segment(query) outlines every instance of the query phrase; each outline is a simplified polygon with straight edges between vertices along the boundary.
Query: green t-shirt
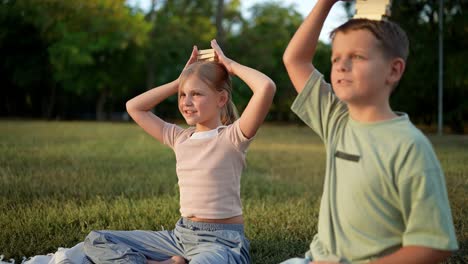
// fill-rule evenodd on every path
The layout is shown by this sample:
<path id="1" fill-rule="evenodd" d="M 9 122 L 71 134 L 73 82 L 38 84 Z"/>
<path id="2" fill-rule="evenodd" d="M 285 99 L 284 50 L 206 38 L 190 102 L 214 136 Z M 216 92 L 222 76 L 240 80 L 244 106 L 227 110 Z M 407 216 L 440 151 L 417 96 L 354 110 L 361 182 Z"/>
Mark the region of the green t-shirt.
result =
<path id="1" fill-rule="evenodd" d="M 371 123 L 361 123 L 354 120 L 349 116 L 346 105 L 335 96 L 321 74 L 314 70 L 304 89 L 298 96 L 292 106 L 292 110 L 321 137 L 325 144 L 327 154 L 324 187 L 320 207 L 318 231 L 311 244 L 309 253 L 314 260 L 326 260 L 358 263 L 368 261 L 393 252 L 404 246 L 414 245 L 446 250 L 454 250 L 458 248 L 442 169 L 429 141 L 410 121 L 405 113 L 397 113 L 399 117 L 389 120 Z"/>

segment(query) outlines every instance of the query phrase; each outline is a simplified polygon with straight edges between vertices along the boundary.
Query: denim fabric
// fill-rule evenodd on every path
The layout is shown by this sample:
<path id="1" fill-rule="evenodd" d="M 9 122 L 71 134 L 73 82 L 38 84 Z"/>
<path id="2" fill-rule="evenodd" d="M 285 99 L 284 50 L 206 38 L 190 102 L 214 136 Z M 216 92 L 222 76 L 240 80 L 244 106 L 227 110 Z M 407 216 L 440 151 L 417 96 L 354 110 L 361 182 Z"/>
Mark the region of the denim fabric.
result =
<path id="1" fill-rule="evenodd" d="M 161 261 L 168 259 L 173 256 L 181 256 L 190 261 L 191 264 L 212 263 L 245 264 L 250 263 L 249 242 L 245 236 L 242 224 L 218 224 L 194 222 L 182 217 L 176 224 L 175 229 L 170 231 L 144 231 L 140 230 L 132 231 L 92 231 L 86 238 L 84 244 L 84 251 L 88 258 L 97 264 L 124 263 L 138 263 L 145 264 L 147 259 Z"/>

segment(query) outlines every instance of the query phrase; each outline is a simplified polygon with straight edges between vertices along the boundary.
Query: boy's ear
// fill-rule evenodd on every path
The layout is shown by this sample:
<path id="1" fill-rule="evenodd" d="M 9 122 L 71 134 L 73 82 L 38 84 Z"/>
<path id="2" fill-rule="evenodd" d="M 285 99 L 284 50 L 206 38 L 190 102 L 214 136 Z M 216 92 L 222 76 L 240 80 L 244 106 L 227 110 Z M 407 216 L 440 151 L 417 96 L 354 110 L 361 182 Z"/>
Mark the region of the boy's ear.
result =
<path id="1" fill-rule="evenodd" d="M 393 85 L 399 82 L 404 72 L 406 64 L 404 60 L 401 58 L 395 58 L 390 61 L 390 69 L 387 79 L 388 84 Z"/>
<path id="2" fill-rule="evenodd" d="M 218 107 L 221 108 L 225 106 L 228 100 L 228 94 L 226 90 L 223 90 L 219 92 L 218 101 Z"/>

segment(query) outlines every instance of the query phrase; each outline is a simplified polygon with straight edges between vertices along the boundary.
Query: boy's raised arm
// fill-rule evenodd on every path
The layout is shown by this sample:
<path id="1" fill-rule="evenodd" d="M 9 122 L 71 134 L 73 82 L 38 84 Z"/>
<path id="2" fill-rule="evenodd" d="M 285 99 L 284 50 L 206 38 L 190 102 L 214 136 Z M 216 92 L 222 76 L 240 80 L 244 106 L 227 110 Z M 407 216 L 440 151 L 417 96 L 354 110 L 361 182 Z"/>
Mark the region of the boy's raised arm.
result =
<path id="1" fill-rule="evenodd" d="M 325 20 L 330 10 L 335 3 L 340 0 L 319 0 L 311 12 L 298 29 L 289 43 L 283 56 L 283 61 L 292 82 L 297 92 L 301 92 L 314 68 L 312 61 L 316 49 L 319 36 Z"/>

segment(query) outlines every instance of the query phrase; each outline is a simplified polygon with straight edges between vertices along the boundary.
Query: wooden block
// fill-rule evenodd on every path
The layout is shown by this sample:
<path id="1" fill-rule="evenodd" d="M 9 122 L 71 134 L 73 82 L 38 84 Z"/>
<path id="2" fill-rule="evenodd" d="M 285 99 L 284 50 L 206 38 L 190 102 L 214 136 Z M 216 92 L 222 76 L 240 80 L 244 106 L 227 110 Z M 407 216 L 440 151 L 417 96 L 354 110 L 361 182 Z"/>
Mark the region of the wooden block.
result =
<path id="1" fill-rule="evenodd" d="M 205 61 L 210 61 L 214 62 L 218 60 L 214 57 L 210 57 L 212 58 L 204 59 L 202 60 Z"/>
<path id="2" fill-rule="evenodd" d="M 204 50 L 199 50 L 198 53 L 197 60 L 200 61 L 216 61 L 216 57 L 215 54 L 214 49 L 206 49 Z"/>
<path id="3" fill-rule="evenodd" d="M 198 53 L 200 55 L 204 54 L 213 53 L 214 55 L 214 49 L 206 49 L 202 50 L 199 50 Z"/>
<path id="4" fill-rule="evenodd" d="M 206 54 L 198 55 L 198 57 L 196 58 L 201 59 L 205 59 L 215 57 L 215 56 L 214 52 L 213 54 Z"/>
<path id="5" fill-rule="evenodd" d="M 390 16 L 391 4 L 391 0 L 356 0 L 356 12 L 353 18 L 365 18 L 375 20 L 381 20 L 386 17 Z"/>

